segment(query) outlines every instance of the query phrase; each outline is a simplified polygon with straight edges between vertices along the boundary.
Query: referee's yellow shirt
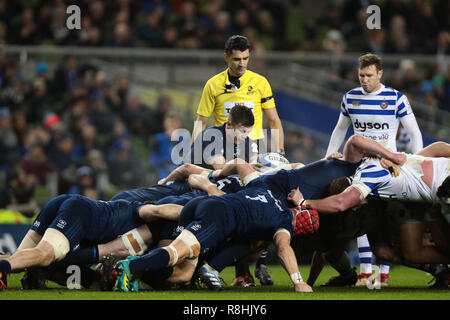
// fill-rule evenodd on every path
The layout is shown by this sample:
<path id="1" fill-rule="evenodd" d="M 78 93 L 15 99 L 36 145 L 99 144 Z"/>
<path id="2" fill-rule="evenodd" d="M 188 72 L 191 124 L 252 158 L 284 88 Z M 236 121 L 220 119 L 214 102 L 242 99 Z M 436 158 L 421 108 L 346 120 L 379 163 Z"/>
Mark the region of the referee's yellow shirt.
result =
<path id="1" fill-rule="evenodd" d="M 240 88 L 237 88 L 229 82 L 227 69 L 208 80 L 204 88 L 197 112 L 197 114 L 208 118 L 214 113 L 214 126 L 223 125 L 227 120 L 229 112 L 234 105 L 244 105 L 253 111 L 255 122 L 253 129 L 249 134 L 249 138 L 254 140 L 263 138 L 264 136 L 262 129 L 263 115 L 263 109 L 275 108 L 275 103 L 270 85 L 266 78 L 247 69 L 240 79 Z"/>

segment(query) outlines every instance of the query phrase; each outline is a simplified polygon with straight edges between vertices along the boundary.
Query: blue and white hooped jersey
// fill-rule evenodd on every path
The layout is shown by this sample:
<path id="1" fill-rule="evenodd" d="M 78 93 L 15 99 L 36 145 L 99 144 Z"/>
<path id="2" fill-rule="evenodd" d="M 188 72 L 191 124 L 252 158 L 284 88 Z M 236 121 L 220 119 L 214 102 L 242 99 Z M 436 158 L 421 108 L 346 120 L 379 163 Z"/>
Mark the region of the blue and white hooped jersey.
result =
<path id="1" fill-rule="evenodd" d="M 400 173 L 398 177 L 392 177 L 388 171 L 382 167 L 378 159 L 370 158 L 366 158 L 357 169 L 351 186 L 359 189 L 363 198 L 370 194 L 384 198 L 414 201 L 425 201 L 434 203 L 438 203 L 439 199 L 436 194 L 439 187 L 450 174 L 450 159 L 446 158 L 433 158 L 416 155 L 407 155 L 407 162 L 400 167 Z"/>
<path id="2" fill-rule="evenodd" d="M 341 113 L 345 116 L 350 118 L 353 125 L 354 133 L 370 138 L 378 142 L 385 147 L 396 152 L 396 136 L 400 121 L 400 118 L 412 114 L 412 109 L 406 96 L 400 92 L 392 88 L 381 85 L 380 89 L 374 92 L 368 93 L 364 91 L 362 87 L 355 88 L 347 92 L 343 97 L 341 105 Z"/>

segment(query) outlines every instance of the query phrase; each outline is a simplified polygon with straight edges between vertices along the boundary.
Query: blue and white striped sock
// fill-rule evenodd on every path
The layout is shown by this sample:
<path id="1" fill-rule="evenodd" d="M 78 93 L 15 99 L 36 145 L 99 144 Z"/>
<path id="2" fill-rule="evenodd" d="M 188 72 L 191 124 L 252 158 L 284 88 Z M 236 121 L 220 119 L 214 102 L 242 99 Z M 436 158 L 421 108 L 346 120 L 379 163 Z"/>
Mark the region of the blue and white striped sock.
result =
<path id="1" fill-rule="evenodd" d="M 358 250 L 359 257 L 360 263 L 360 273 L 371 274 L 372 272 L 372 253 L 369 242 L 368 243 L 367 235 L 363 235 L 363 236 L 357 238 Z"/>

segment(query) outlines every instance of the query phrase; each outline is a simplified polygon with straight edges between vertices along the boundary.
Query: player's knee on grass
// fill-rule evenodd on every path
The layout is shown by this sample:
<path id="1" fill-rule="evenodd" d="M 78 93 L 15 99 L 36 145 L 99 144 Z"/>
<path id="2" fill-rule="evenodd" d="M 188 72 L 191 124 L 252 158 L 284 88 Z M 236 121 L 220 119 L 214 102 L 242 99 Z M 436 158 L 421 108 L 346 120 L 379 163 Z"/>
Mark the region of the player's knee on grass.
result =
<path id="1" fill-rule="evenodd" d="M 184 283 L 190 281 L 195 272 L 196 266 L 187 260 L 182 263 L 181 264 L 174 267 L 172 275 L 167 280 L 171 283 Z"/>

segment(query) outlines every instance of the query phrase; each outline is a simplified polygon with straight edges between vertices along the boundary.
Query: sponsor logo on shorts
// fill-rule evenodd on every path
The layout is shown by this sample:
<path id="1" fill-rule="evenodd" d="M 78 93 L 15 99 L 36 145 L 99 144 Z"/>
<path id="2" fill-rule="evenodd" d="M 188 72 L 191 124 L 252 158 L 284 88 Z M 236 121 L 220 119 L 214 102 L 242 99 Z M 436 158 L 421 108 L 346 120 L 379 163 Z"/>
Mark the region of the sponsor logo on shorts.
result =
<path id="1" fill-rule="evenodd" d="M 200 224 L 196 224 L 192 226 L 191 229 L 195 231 L 197 231 L 201 229 L 201 225 Z"/>
<path id="2" fill-rule="evenodd" d="M 36 220 L 33 224 L 34 227 L 38 228 L 40 225 L 40 221 L 38 221 Z"/>
<path id="3" fill-rule="evenodd" d="M 67 224 L 68 223 L 64 220 L 59 220 L 57 224 L 57 227 L 61 229 L 65 229 L 64 228 Z"/>

